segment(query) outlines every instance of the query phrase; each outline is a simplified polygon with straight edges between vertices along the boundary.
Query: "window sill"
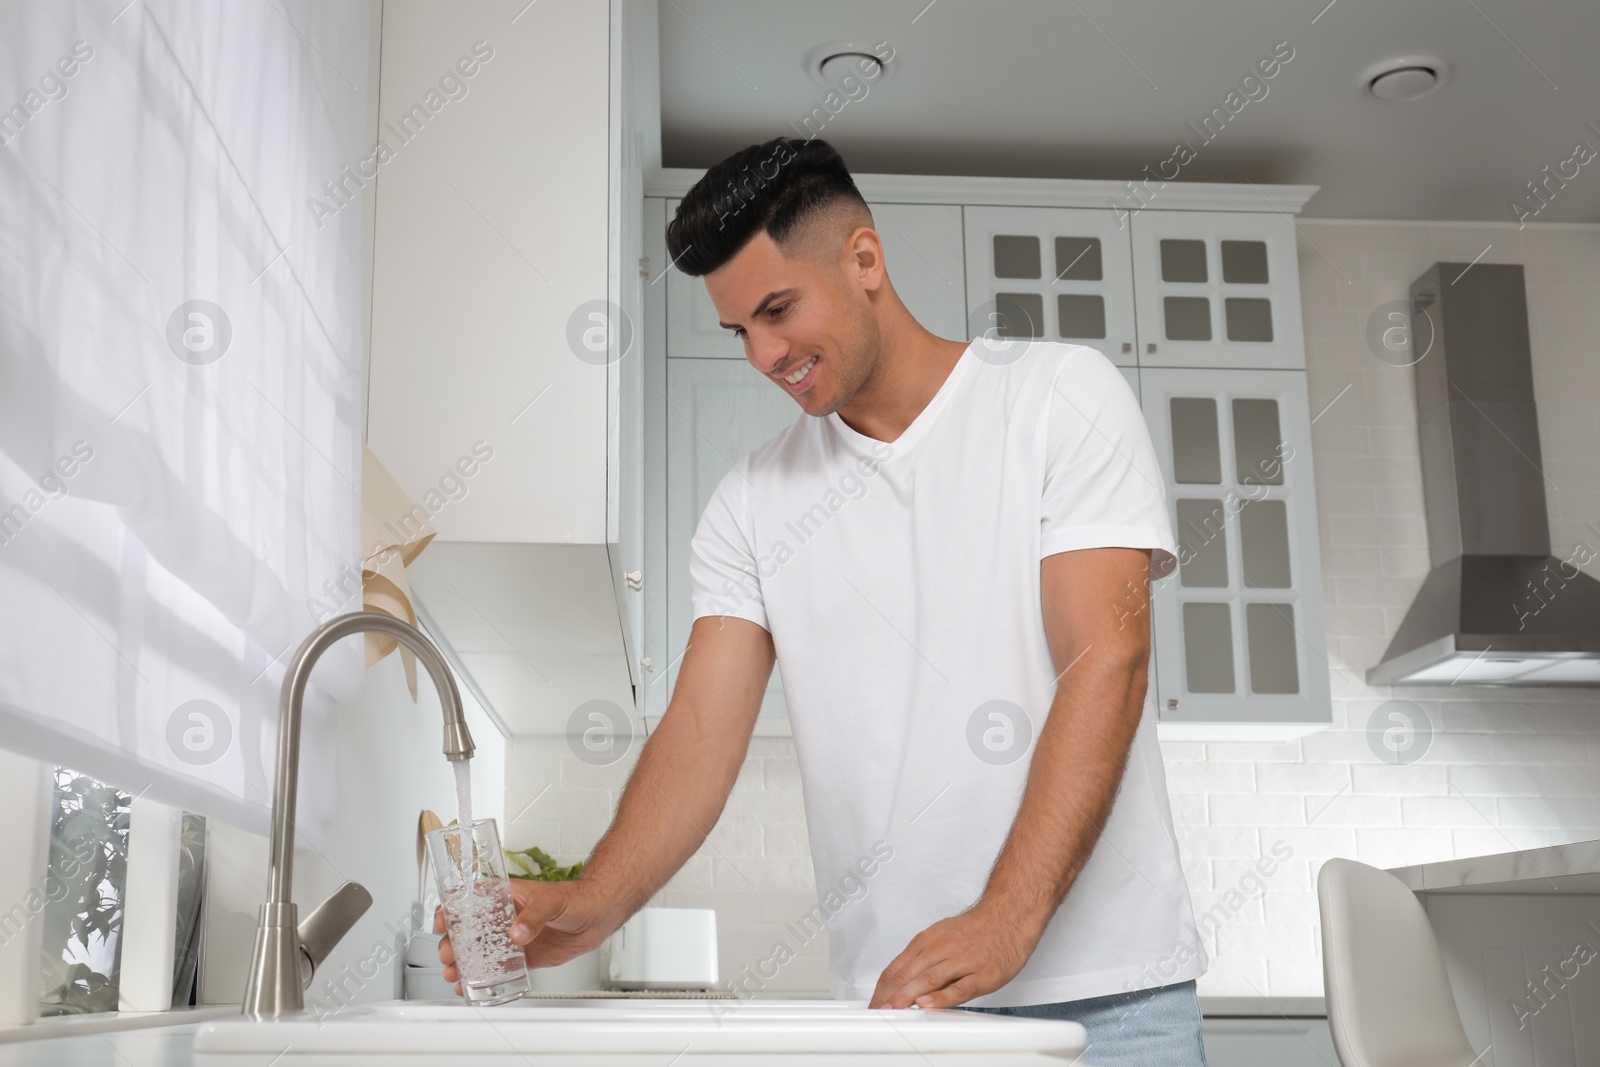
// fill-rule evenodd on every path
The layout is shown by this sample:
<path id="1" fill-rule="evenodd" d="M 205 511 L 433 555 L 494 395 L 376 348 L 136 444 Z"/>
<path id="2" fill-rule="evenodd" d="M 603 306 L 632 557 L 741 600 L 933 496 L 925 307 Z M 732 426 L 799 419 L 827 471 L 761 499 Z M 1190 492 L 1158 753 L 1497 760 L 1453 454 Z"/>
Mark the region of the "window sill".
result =
<path id="1" fill-rule="evenodd" d="M 177 1025 L 234 1016 L 240 1012 L 239 1004 L 208 1005 L 157 1012 L 115 1012 L 45 1017 L 30 1025 L 0 1026 L 0 1044 L 28 1041 L 82 1036 Z"/>

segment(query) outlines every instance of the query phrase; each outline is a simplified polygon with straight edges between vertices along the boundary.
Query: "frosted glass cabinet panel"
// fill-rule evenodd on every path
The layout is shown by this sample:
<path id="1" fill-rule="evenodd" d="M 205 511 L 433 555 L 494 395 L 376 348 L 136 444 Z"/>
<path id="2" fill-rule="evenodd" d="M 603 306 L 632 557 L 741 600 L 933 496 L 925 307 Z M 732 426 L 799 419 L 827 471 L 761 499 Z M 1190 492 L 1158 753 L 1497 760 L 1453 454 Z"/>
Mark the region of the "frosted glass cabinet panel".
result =
<path id="1" fill-rule="evenodd" d="M 911 314 L 935 335 L 952 340 L 968 340 L 962 240 L 962 210 L 958 205 L 932 204 L 870 203 L 891 283 Z M 719 325 L 719 318 L 702 279 L 670 269 L 660 282 L 668 288 L 668 354 L 672 357 L 746 359 L 743 341 Z M 668 200 L 666 217 L 669 221 L 676 212 L 678 200 Z M 652 268 L 652 278 L 666 265 L 664 261 Z"/>
<path id="2" fill-rule="evenodd" d="M 1153 620 L 1158 710 L 1162 724 L 1284 723 L 1286 736 L 1330 722 L 1329 662 L 1325 654 L 1320 557 L 1305 371 L 1140 368 L 1141 403 L 1163 472 L 1179 551 L 1178 569 L 1154 585 Z"/>
<path id="3" fill-rule="evenodd" d="M 1008 336 L 1075 343 L 1095 348 L 1119 366 L 1137 367 L 1129 229 L 1117 226 L 1117 213 L 1092 209 L 970 206 L 964 209 L 966 232 L 966 275 L 969 335 Z"/>
<path id="4" fill-rule="evenodd" d="M 1305 368 L 1294 227 L 1291 219 L 1273 212 L 1228 212 L 1143 210 L 1131 218 L 1140 367 Z"/>

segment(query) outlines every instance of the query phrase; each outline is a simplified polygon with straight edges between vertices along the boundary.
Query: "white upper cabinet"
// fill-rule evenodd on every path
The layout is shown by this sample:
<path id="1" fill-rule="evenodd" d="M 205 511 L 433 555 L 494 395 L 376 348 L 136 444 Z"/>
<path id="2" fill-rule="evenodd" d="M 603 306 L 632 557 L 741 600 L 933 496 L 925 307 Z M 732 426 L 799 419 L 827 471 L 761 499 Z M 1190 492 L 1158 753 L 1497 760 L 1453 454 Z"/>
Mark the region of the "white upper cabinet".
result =
<path id="1" fill-rule="evenodd" d="M 667 359 L 666 453 L 668 470 L 666 500 L 667 593 L 666 684 L 650 686 L 662 692 L 648 694 L 643 713 L 650 717 L 663 713 L 693 625 L 689 571 L 690 543 L 701 515 L 722 477 L 745 455 L 778 434 L 804 413 L 792 397 L 743 361 L 697 358 Z M 760 716 L 767 721 L 787 718 L 779 674 L 773 670 Z"/>
<path id="2" fill-rule="evenodd" d="M 382 99 L 409 100 L 459 61 L 472 69 L 470 101 L 453 104 L 403 145 L 383 131 L 397 157 L 384 164 L 377 182 L 367 419 L 369 445 L 412 501 L 448 499 L 429 516 L 441 540 L 602 545 L 608 541 L 608 426 L 616 394 L 607 387 L 615 368 L 572 337 L 593 340 L 592 308 L 608 296 L 609 247 L 608 202 L 608 16 L 604 7 L 568 6 L 549 12 L 533 7 L 510 35 L 492 5 L 392 4 L 383 23 Z M 545 144 L 562 145 L 563 163 L 552 167 Z M 471 466 L 457 466 L 477 455 L 490 457 Z M 537 43 L 562 40 L 558 50 Z"/>
<path id="3" fill-rule="evenodd" d="M 934 334 L 950 339 L 967 338 L 961 219 L 961 208 L 955 205 L 870 203 L 892 285 L 913 316 Z M 668 274 L 668 353 L 674 357 L 746 359 L 742 342 L 721 324 L 702 279 L 671 269 Z M 668 200 L 665 215 L 670 220 L 677 208 L 678 200 Z"/>
<path id="4" fill-rule="evenodd" d="M 1135 316 L 1129 229 L 1118 222 L 1119 214 L 1101 209 L 973 206 L 965 207 L 967 298 L 971 327 L 966 336 L 1016 337 L 1076 343 L 1096 348 L 1119 366 L 1137 366 Z"/>
<path id="5" fill-rule="evenodd" d="M 1182 727 L 1227 722 L 1251 725 L 1278 724 L 1283 736 L 1295 736 L 1330 723 L 1329 661 L 1325 653 L 1322 581 L 1305 372 L 1140 368 L 1142 406 L 1164 476 L 1173 527 L 1179 547 L 1179 568 L 1154 585 L 1153 624 L 1159 717 L 1165 736 L 1186 736 Z"/>
<path id="6" fill-rule="evenodd" d="M 927 329 L 944 339 L 968 340 L 965 274 L 963 255 L 962 210 L 958 205 L 879 203 L 869 201 L 891 282 L 908 311 Z"/>
<path id="7" fill-rule="evenodd" d="M 1290 217 L 1274 212 L 1238 212 L 1143 210 L 1131 218 L 1140 367 L 1184 367 L 1304 369 L 1305 363 L 1294 226 Z"/>

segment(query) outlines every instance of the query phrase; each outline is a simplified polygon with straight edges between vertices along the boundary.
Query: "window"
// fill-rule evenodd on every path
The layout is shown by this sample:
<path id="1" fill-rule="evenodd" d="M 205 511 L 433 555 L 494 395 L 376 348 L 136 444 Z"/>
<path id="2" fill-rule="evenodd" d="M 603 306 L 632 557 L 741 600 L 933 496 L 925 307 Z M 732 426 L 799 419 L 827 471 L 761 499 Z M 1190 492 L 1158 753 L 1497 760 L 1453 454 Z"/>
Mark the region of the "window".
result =
<path id="1" fill-rule="evenodd" d="M 131 812 L 133 795 L 70 769 L 56 767 L 40 962 L 40 1016 L 118 1011 Z M 186 812 L 182 814 L 178 857 L 179 881 L 173 957 L 172 1007 L 195 1004 L 204 877 L 206 819 Z"/>
<path id="2" fill-rule="evenodd" d="M 74 771 L 56 767 L 42 946 L 40 1016 L 113 1011 L 117 1009 L 123 900 L 126 872 L 128 825 L 133 796 Z"/>

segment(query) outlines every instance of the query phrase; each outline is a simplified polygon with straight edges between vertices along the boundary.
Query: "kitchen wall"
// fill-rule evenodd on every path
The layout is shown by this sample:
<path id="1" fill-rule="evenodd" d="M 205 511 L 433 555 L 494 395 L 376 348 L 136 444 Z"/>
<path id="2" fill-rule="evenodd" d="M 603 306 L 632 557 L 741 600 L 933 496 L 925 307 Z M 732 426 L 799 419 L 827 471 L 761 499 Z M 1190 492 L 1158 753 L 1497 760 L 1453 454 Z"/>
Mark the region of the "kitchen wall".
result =
<path id="1" fill-rule="evenodd" d="M 1314 877 L 1322 860 L 1341 855 L 1384 867 L 1600 837 L 1600 692 L 1574 689 L 1370 688 L 1361 679 L 1382 652 L 1428 570 L 1411 370 L 1380 361 L 1366 340 L 1368 320 L 1435 260 L 1525 264 L 1533 364 L 1554 555 L 1565 558 L 1579 541 L 1600 553 L 1600 363 L 1593 351 L 1600 328 L 1600 227 L 1505 226 L 1300 220 L 1300 262 L 1313 432 L 1333 699 L 1333 729 L 1288 743 L 1163 744 L 1180 847 L 1212 965 L 1200 992 L 1220 996 L 1322 994 Z M 719 909 L 722 977 L 774 992 L 826 988 L 826 938 L 803 944 L 785 923 L 805 913 L 814 899 L 797 765 L 788 739 L 756 737 L 726 810 L 705 845 L 653 903 Z M 566 862 L 583 857 L 604 830 L 639 746 L 611 766 L 595 767 L 577 757 L 565 738 L 521 737 L 507 743 L 508 847 L 540 844 Z M 1391 698 L 1410 700 L 1426 711 L 1434 730 L 1421 757 L 1401 766 L 1380 762 L 1369 742 L 1369 720 Z M 765 963 L 780 938 L 798 955 L 776 971 Z M 1249 876 L 1263 856 L 1272 859 L 1269 876 Z M 1584 569 L 1600 577 L 1600 559 Z"/>

